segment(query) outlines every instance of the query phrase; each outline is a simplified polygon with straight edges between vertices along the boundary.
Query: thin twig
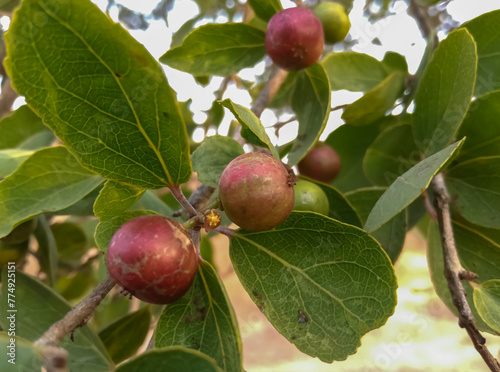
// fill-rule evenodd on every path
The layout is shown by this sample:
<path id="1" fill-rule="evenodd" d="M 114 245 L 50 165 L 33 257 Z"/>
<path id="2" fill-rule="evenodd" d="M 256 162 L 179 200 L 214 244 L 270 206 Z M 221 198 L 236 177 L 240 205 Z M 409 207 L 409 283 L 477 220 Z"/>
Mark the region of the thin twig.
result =
<path id="1" fill-rule="evenodd" d="M 210 186 L 203 185 L 198 186 L 196 190 L 192 193 L 188 199 L 188 202 L 198 211 L 204 208 L 206 204 L 213 194 L 216 189 Z M 178 217 L 183 213 L 183 208 L 173 213 L 173 217 Z"/>
<path id="2" fill-rule="evenodd" d="M 227 227 L 221 226 L 218 227 L 214 229 L 214 230 L 230 238 L 234 236 L 235 236 L 237 230 L 232 229 Z"/>
<path id="3" fill-rule="evenodd" d="M 251 110 L 256 116 L 260 118 L 265 108 L 269 105 L 288 75 L 287 71 L 281 69 L 274 65 L 273 70 L 269 79 L 266 84 L 259 93 L 259 94 L 254 103 Z"/>
<path id="4" fill-rule="evenodd" d="M 190 218 L 194 217 L 198 215 L 197 211 L 193 206 L 186 198 L 182 191 L 181 187 L 179 186 L 169 186 L 170 191 L 171 190 L 172 194 L 175 198 L 188 213 Z"/>
<path id="5" fill-rule="evenodd" d="M 285 125 L 297 120 L 297 118 L 298 117 L 294 116 L 293 117 L 287 120 L 282 122 L 278 122 L 271 126 L 272 127 L 273 127 L 278 131 Z M 346 108 L 350 104 L 343 104 L 334 107 L 330 109 L 330 112 Z"/>
<path id="6" fill-rule="evenodd" d="M 48 372 L 55 372 L 66 371 L 67 352 L 58 346 L 64 337 L 76 329 L 85 325 L 95 310 L 102 300 L 111 290 L 116 284 L 108 274 L 104 280 L 86 297 L 74 307 L 60 320 L 52 325 L 35 343 L 37 346 L 41 347 L 44 356 L 47 369 Z"/>
<path id="7" fill-rule="evenodd" d="M 477 278 L 476 274 L 464 269 L 460 262 L 457 251 L 453 234 L 448 191 L 442 174 L 438 174 L 432 181 L 435 199 L 435 204 L 437 212 L 442 244 L 444 263 L 444 274 L 447 280 L 453 303 L 458 310 L 460 327 L 465 328 L 475 348 L 481 356 L 491 371 L 500 372 L 500 364 L 489 351 L 485 345 L 486 340 L 480 333 L 475 325 L 474 318 L 466 298 L 466 294 L 463 286 L 461 282 L 464 279 L 470 281 Z"/>

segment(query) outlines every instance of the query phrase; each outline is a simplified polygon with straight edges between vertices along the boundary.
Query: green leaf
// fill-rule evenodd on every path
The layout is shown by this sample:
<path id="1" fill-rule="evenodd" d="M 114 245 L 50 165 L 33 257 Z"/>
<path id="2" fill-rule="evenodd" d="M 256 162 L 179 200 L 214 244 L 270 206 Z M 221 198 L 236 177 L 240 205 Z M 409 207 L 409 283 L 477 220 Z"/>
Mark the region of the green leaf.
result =
<path id="1" fill-rule="evenodd" d="M 222 372 L 213 359 L 206 355 L 198 351 L 189 349 L 179 346 L 174 346 L 163 348 L 150 350 L 117 367 L 115 372 L 132 372 L 155 371 L 181 371 L 212 372 Z"/>
<path id="2" fill-rule="evenodd" d="M 393 183 L 396 179 L 420 161 L 420 151 L 418 150 L 414 140 L 411 125 L 405 124 L 390 127 L 383 131 L 367 149 L 363 162 L 363 170 L 368 180 L 375 185 L 384 186 L 388 186 Z"/>
<path id="3" fill-rule="evenodd" d="M 469 160 L 477 157 L 492 156 L 496 156 L 500 155 L 500 126 L 496 123 L 500 115 L 500 90 L 482 95 L 472 102 L 465 118 L 457 133 L 457 138 L 467 137 L 463 147 L 457 158 L 457 161 Z"/>
<path id="4" fill-rule="evenodd" d="M 255 145 L 267 148 L 270 150 L 273 156 L 279 159 L 278 153 L 275 147 L 271 142 L 260 120 L 252 111 L 241 105 L 234 103 L 229 99 L 219 102 L 225 107 L 229 109 L 242 126 L 241 133 L 242 137 L 251 143 Z"/>
<path id="5" fill-rule="evenodd" d="M 91 265 L 86 264 L 76 272 L 74 271 L 65 276 L 61 276 L 54 287 L 56 291 L 68 301 L 73 302 L 80 300 L 94 288 L 98 284 L 95 280 L 94 274 L 91 269 Z"/>
<path id="6" fill-rule="evenodd" d="M 120 215 L 104 221 L 102 221 L 98 224 L 96 229 L 94 238 L 98 249 L 106 253 L 111 240 L 114 234 L 124 223 L 133 218 L 146 215 L 158 214 L 153 211 L 149 210 L 134 210 L 132 211 L 125 211 Z"/>
<path id="7" fill-rule="evenodd" d="M 63 209 L 52 212 L 51 215 L 64 215 L 87 216 L 93 216 L 93 206 L 98 195 L 103 186 L 104 182 L 101 182 L 96 188 L 75 203 Z"/>
<path id="8" fill-rule="evenodd" d="M 224 24 L 207 24 L 196 29 L 185 38 L 180 46 L 170 49 L 160 58 L 161 62 L 171 67 L 197 76 L 204 75 L 212 75 L 225 76 L 233 74 L 244 68 L 253 66 L 264 57 L 265 53 L 264 43 L 265 39 L 265 32 L 248 24 L 238 23 L 226 23 Z"/>
<path id="9" fill-rule="evenodd" d="M 469 160 L 458 164 L 458 165 L 451 167 L 446 177 L 446 182 L 451 195 L 456 195 L 456 205 L 460 213 L 468 220 L 473 223 L 492 228 L 500 229 L 500 155 L 498 156 L 482 157 Z"/>
<path id="10" fill-rule="evenodd" d="M 193 152 L 192 157 L 193 170 L 197 172 L 199 181 L 208 186 L 214 187 L 218 187 L 219 180 L 222 173 L 228 164 L 235 158 L 244 153 L 243 147 L 236 141 L 231 138 L 225 136 L 215 135 L 206 138 L 200 146 Z"/>
<path id="11" fill-rule="evenodd" d="M 438 152 L 446 147 L 452 140 L 466 113 L 473 94 L 476 75 L 477 59 L 475 42 L 466 30 L 462 29 L 453 32 L 443 41 L 439 45 L 428 65 L 419 83 L 415 98 L 415 104 L 413 128 L 415 140 L 420 149 L 428 156 Z"/>
<path id="12" fill-rule="evenodd" d="M 56 242 L 49 223 L 47 219 L 44 215 L 39 215 L 37 218 L 37 224 L 34 233 L 38 243 L 38 252 L 41 257 L 40 262 L 42 270 L 47 274 L 48 282 L 52 287 L 56 283 L 58 266 L 58 251 Z"/>
<path id="13" fill-rule="evenodd" d="M 367 126 L 359 127 L 348 125 L 342 125 L 330 134 L 324 142 L 337 151 L 342 162 L 340 171 L 336 178 L 332 184 L 338 189 L 343 192 L 350 191 L 359 188 L 372 186 L 364 174 L 362 166 L 364 157 L 367 149 L 381 131 L 379 122 L 377 122 Z M 384 122 L 388 120 L 384 118 L 380 122 Z"/>
<path id="14" fill-rule="evenodd" d="M 403 93 L 407 74 L 400 71 L 395 71 L 374 88 L 369 91 L 359 99 L 354 102 L 347 107 L 342 114 L 342 118 L 346 123 L 351 125 L 362 126 L 370 124 L 382 117 L 393 107 L 394 103 Z"/>
<path id="15" fill-rule="evenodd" d="M 63 147 L 54 147 L 37 151 L 29 158 L 12 174 L 0 183 L 0 237 L 7 235 L 12 229 L 24 221 L 43 212 L 60 210 L 73 204 L 90 192 L 102 182 L 102 178 L 83 169 L 69 152 Z"/>
<path id="16" fill-rule="evenodd" d="M 172 217 L 174 210 L 172 209 L 159 198 L 155 193 L 148 189 L 143 195 L 130 209 L 135 210 L 150 210 L 162 215 Z M 180 209 L 180 203 L 178 207 Z"/>
<path id="17" fill-rule="evenodd" d="M 500 21 L 500 9 L 484 14 L 466 23 L 462 26 L 468 30 L 474 39 L 477 46 L 478 62 L 476 87 L 475 88 L 475 95 L 478 96 L 487 92 L 500 89 L 500 61 L 498 57 L 500 50 L 500 31 L 496 26 Z"/>
<path id="18" fill-rule="evenodd" d="M 20 149 L 5 149 L 0 151 L 0 178 L 4 178 L 14 172 L 27 158 L 33 154 L 33 151 L 29 151 Z"/>
<path id="19" fill-rule="evenodd" d="M 403 210 L 371 234 L 380 244 L 390 258 L 393 264 L 396 262 L 402 250 L 404 245 L 407 227 L 407 223 L 406 210 Z M 374 188 L 365 188 L 352 191 L 346 194 L 346 198 L 354 208 L 364 224 L 369 214 L 376 202 L 387 188 L 373 187 Z"/>
<path id="20" fill-rule="evenodd" d="M 345 52 L 331 53 L 322 59 L 321 63 L 325 69 L 330 81 L 332 90 L 340 90 L 344 89 L 355 92 L 365 92 L 374 88 L 382 82 L 388 75 L 384 64 L 373 57 L 366 54 L 350 51 Z"/>
<path id="21" fill-rule="evenodd" d="M 176 47 L 182 44 L 183 40 L 188 36 L 188 34 L 192 32 L 194 28 L 196 23 L 204 16 L 200 15 L 199 15 L 192 18 L 187 21 L 176 31 L 172 37 L 171 46 L 171 48 Z"/>
<path id="22" fill-rule="evenodd" d="M 118 319 L 104 328 L 99 332 L 99 336 L 106 348 L 114 363 L 119 363 L 135 354 L 144 341 L 148 333 L 151 320 L 151 315 L 148 305 L 137 311 L 126 315 Z"/>
<path id="23" fill-rule="evenodd" d="M 324 129 L 328 120 L 330 112 L 331 92 L 328 77 L 322 65 L 317 63 L 310 67 L 301 71 L 297 74 L 295 86 L 291 100 L 291 106 L 299 122 L 298 135 L 288 155 L 288 164 L 291 166 L 296 165 L 315 144 L 318 140 Z"/>
<path id="24" fill-rule="evenodd" d="M 437 153 L 425 159 L 397 178 L 389 187 L 376 203 L 366 221 L 364 229 L 368 232 L 373 232 L 388 221 L 394 216 L 399 213 L 424 192 L 429 185 L 433 177 L 446 167 L 457 154 L 464 141 L 463 139 Z"/>
<path id="25" fill-rule="evenodd" d="M 462 264 L 465 269 L 474 272 L 479 276 L 477 281 L 482 282 L 488 280 L 500 278 L 500 230 L 487 228 L 472 224 L 465 220 L 461 219 L 457 216 L 453 216 L 453 229 L 458 253 Z"/>
<path id="26" fill-rule="evenodd" d="M 48 130 L 48 128 L 43 125 L 42 121 L 27 105 L 23 105 L 13 112 L 8 116 L 4 117 L 0 120 L 0 132 L 2 135 L 0 138 L 0 149 L 12 148 L 16 147 L 31 136 L 42 131 Z"/>
<path id="27" fill-rule="evenodd" d="M 47 130 L 43 130 L 36 133 L 32 135 L 22 142 L 17 145 L 18 149 L 31 150 L 36 150 L 51 146 L 54 142 L 56 138 L 54 132 L 48 129 Z"/>
<path id="28" fill-rule="evenodd" d="M 482 319 L 493 329 L 500 334 L 500 280 L 496 279 L 497 280 L 491 280 L 484 282 L 477 286 L 474 286 L 473 299 L 478 312 Z"/>
<path id="29" fill-rule="evenodd" d="M 436 292 L 446 306 L 457 316 L 458 312 L 452 301 L 447 281 L 444 275 L 444 269 L 443 256 L 441 242 L 441 238 L 438 225 L 436 221 L 430 221 L 428 226 L 427 237 L 427 259 L 431 278 Z M 461 281 L 468 296 L 466 298 L 468 302 L 475 320 L 476 326 L 479 330 L 495 334 L 497 333 L 486 324 L 479 315 L 474 303 L 471 294 L 473 290 L 468 281 Z M 456 238 L 457 250 L 459 254 L 461 263 L 466 267 L 467 259 L 462 258 L 463 252 L 477 246 L 465 246 L 471 241 L 477 243 L 483 243 L 484 239 L 474 234 L 469 235 L 466 230 L 458 230 L 466 234 Z M 453 225 L 454 234 L 456 231 L 456 225 Z M 477 262 L 484 260 L 480 258 Z M 472 251 L 470 255 L 474 254 Z M 466 239 L 463 239 L 464 235 Z"/>
<path id="30" fill-rule="evenodd" d="M 31 341 L 35 341 L 54 323 L 60 320 L 71 310 L 71 306 L 59 295 L 34 278 L 20 271 L 16 271 L 15 276 L 16 283 L 15 292 L 16 299 L 15 306 L 17 310 L 16 335 Z M 89 326 L 74 329 L 74 342 L 70 340 L 70 334 L 64 337 L 59 346 L 69 351 L 68 370 L 79 370 L 83 365 L 93 371 L 109 371 L 112 362 L 99 338 Z M 0 311 L 0 323 L 3 329 L 9 329 L 7 307 L 1 306 Z M 1 289 L 2 301 L 7 301 L 8 287 L 4 285 Z M 2 283 L 7 283 L 7 270 L 2 270 Z"/>
<path id="31" fill-rule="evenodd" d="M 73 265 L 78 265 L 85 254 L 86 254 L 89 247 L 89 243 L 84 231 L 78 224 L 71 222 L 55 223 L 50 227 L 56 243 L 58 258 L 66 263 Z"/>
<path id="32" fill-rule="evenodd" d="M 405 57 L 398 53 L 394 52 L 387 52 L 384 56 L 382 63 L 388 74 L 389 74 L 395 70 L 404 71 L 402 72 L 408 73 L 408 65 Z"/>
<path id="33" fill-rule="evenodd" d="M 38 372 L 42 369 L 43 361 L 43 357 L 40 352 L 33 343 L 26 340 L 18 336 L 9 336 L 7 332 L 2 331 L 0 334 L 0 347 L 6 355 L 3 356 L 2 371 L 5 372 Z M 9 356 L 12 346 L 13 344 L 15 348 L 14 354 L 10 355 Z M 12 343 L 12 339 L 16 340 Z M 10 359 L 13 362 L 9 362 Z"/>
<path id="34" fill-rule="evenodd" d="M 353 207 L 345 197 L 335 188 L 331 186 L 304 176 L 300 176 L 300 178 L 316 184 L 324 191 L 328 199 L 329 205 L 329 211 L 328 216 L 339 221 L 353 225 L 359 227 L 363 227 L 360 219 Z"/>
<path id="35" fill-rule="evenodd" d="M 109 219 L 125 211 L 141 198 L 146 190 L 142 188 L 125 185 L 109 180 L 105 184 L 95 202 L 93 209 L 95 214 L 101 221 L 104 220 Z"/>
<path id="36" fill-rule="evenodd" d="M 77 159 L 87 168 L 115 181 L 148 188 L 156 188 L 184 183 L 191 177 L 191 170 L 186 130 L 178 109 L 175 96 L 166 79 L 161 67 L 142 45 L 133 38 L 119 25 L 114 23 L 93 4 L 88 1 L 73 1 L 57 4 L 57 13 L 45 2 L 26 0 L 16 13 L 5 36 L 7 43 L 7 56 L 5 65 L 15 89 L 24 96 L 33 109 L 67 146 Z M 85 17 L 74 18 L 76 13 Z M 39 23 L 40 16 L 45 20 Z"/>
<path id="37" fill-rule="evenodd" d="M 275 14 L 283 9 L 280 0 L 249 0 L 248 2 L 258 17 L 266 21 L 268 21 Z"/>
<path id="38" fill-rule="evenodd" d="M 370 330 L 381 327 L 393 313 L 396 303 L 396 278 L 389 258 L 374 239 L 360 229 L 312 212 L 293 212 L 288 219 L 273 230 L 257 233 L 240 230 L 231 238 L 230 257 L 240 281 L 255 303 L 277 330 L 301 351 L 329 363 L 335 360 L 343 360 L 355 352 L 361 343 L 360 338 Z"/>
<path id="39" fill-rule="evenodd" d="M 236 317 L 221 280 L 212 266 L 208 263 L 203 261 L 200 265 L 194 282 L 189 291 L 179 300 L 165 308 L 159 320 L 155 330 L 154 343 L 155 347 L 161 347 L 179 345 L 205 353 L 215 359 L 219 367 L 225 371 L 242 371 L 242 347 Z"/>

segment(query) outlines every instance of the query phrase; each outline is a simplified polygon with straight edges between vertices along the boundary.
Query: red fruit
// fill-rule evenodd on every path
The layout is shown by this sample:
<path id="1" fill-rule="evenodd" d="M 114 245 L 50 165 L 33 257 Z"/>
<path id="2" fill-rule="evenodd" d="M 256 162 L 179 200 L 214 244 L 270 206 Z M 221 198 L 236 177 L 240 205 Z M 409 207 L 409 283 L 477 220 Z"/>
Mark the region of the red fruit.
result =
<path id="1" fill-rule="evenodd" d="M 335 150 L 329 146 L 324 144 L 319 144 L 312 148 L 309 152 L 298 164 L 298 169 L 300 174 L 321 182 L 328 183 L 332 182 L 336 177 L 340 171 L 341 167 L 341 161 L 339 156 Z"/>
<path id="2" fill-rule="evenodd" d="M 110 276 L 120 285 L 136 297 L 146 302 L 156 304 L 166 304 L 174 302 L 185 294 L 190 287 L 194 279 L 198 263 L 195 248 L 186 229 L 179 223 L 167 217 L 154 215 L 136 217 L 128 221 L 119 228 L 113 236 L 107 254 L 107 265 Z"/>
<path id="3" fill-rule="evenodd" d="M 275 14 L 269 21 L 266 32 L 265 46 L 267 53 L 276 64 L 283 69 L 290 71 L 294 71 L 306 68 L 312 65 L 319 59 L 322 54 L 324 46 L 324 36 L 322 24 L 318 17 L 310 10 L 298 7 L 283 10 Z"/>
<path id="4" fill-rule="evenodd" d="M 284 165 L 280 161 L 268 154 L 252 152 L 240 156 L 231 161 L 222 173 L 219 183 L 219 197 L 228 218 L 239 226 L 250 231 L 263 231 L 271 229 L 283 222 L 292 211 L 295 197 L 290 175 Z"/>

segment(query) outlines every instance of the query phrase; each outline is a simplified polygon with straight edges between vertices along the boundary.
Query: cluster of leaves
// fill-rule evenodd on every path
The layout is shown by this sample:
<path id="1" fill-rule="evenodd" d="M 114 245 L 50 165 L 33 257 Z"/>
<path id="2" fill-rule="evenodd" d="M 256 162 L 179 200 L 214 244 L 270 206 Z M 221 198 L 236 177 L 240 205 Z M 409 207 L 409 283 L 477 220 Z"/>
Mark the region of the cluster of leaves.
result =
<path id="1" fill-rule="evenodd" d="M 357 351 L 364 333 L 384 325 L 395 309 L 397 284 L 393 266 L 401 252 L 406 232 L 420 221 L 428 237 L 431 274 L 440 298 L 453 310 L 444 277 L 438 227 L 434 221 L 422 220 L 425 211 L 421 198 L 435 175 L 446 170 L 446 183 L 456 199 L 453 225 L 462 266 L 479 274 L 468 298 L 480 329 L 498 334 L 499 279 L 500 211 L 500 128 L 494 121 L 500 109 L 498 62 L 494 57 L 500 48 L 494 25 L 500 21 L 499 11 L 480 16 L 448 36 L 437 48 L 420 78 L 413 114 L 389 115 L 396 103 L 409 104 L 405 89 L 409 74 L 404 56 L 389 51 L 381 62 L 365 54 L 351 52 L 331 53 L 310 68 L 289 74 L 270 107 L 290 106 L 299 121 L 298 138 L 282 149 L 275 148 L 258 117 L 247 108 L 229 100 L 213 103 L 227 108 L 241 126 L 241 136 L 251 145 L 267 148 L 276 157 L 285 156 L 292 167 L 316 144 L 329 118 L 331 91 L 343 89 L 365 93 L 342 112 L 345 122 L 325 142 L 337 150 L 344 165 L 333 185 L 318 183 L 328 197 L 330 209 L 327 216 L 311 212 L 294 212 L 283 224 L 270 231 L 255 233 L 239 230 L 231 240 L 230 257 L 241 283 L 259 308 L 278 331 L 303 352 L 327 362 L 344 359 Z M 179 106 L 159 63 L 120 26 L 115 24 L 89 1 L 46 1 L 24 0 L 5 36 L 7 44 L 6 68 L 16 90 L 26 97 L 27 104 L 0 121 L 0 178 L 0 238 L 27 220 L 37 219 L 38 254 L 46 283 L 18 271 L 16 281 L 18 316 L 18 364 L 32 370 L 40 367 L 42 361 L 32 342 L 71 308 L 67 301 L 77 299 L 106 274 L 102 261 L 97 272 L 91 270 L 91 262 L 74 270 L 93 243 L 104 253 L 114 232 L 127 220 L 140 215 L 156 213 L 171 217 L 179 206 L 166 197 L 162 201 L 153 190 L 186 183 L 195 169 L 202 184 L 215 187 L 226 164 L 245 151 L 239 143 L 226 136 L 210 136 L 190 155 L 186 122 L 193 120 Z M 145 339 L 153 315 L 159 317 L 154 336 L 154 349 L 118 367 L 119 371 L 158 369 L 178 363 L 178 370 L 242 371 L 241 341 L 235 315 L 217 271 L 208 259 L 200 265 L 193 286 L 182 299 L 164 308 L 145 306 L 130 314 L 128 299 L 111 297 L 98 308 L 94 322 L 101 330 L 98 336 L 88 325 L 74 332 L 75 344 L 66 339 L 62 345 L 70 352 L 70 370 L 84 363 L 86 368 L 104 372 L 134 354 Z M 265 22 L 282 7 L 279 1 L 251 0 L 257 18 L 247 23 L 208 24 L 195 29 L 160 58 L 160 62 L 198 77 L 229 76 L 264 59 Z M 49 225 L 49 218 L 60 215 L 72 215 L 65 223 Z M 0 325 L 6 330 L 6 308 L 1 307 Z M 6 302 L 8 287 L 2 286 L 2 303 Z M 8 337 L 2 332 L 1 344 L 8 344 Z M 62 144 L 52 146 L 56 135 Z"/>

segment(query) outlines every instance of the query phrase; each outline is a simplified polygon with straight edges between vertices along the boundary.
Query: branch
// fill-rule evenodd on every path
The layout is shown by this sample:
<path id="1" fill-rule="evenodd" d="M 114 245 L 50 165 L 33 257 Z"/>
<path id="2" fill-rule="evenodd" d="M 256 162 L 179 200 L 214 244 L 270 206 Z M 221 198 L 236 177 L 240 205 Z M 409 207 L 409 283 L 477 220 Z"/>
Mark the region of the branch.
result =
<path id="1" fill-rule="evenodd" d="M 442 174 L 438 174 L 432 181 L 435 195 L 435 204 L 437 212 L 442 244 L 444 263 L 444 274 L 447 280 L 454 306 L 457 308 L 459 315 L 459 324 L 461 328 L 465 328 L 475 348 L 481 356 L 491 371 L 500 372 L 500 363 L 494 358 L 485 345 L 486 340 L 480 333 L 475 325 L 474 318 L 466 298 L 466 294 L 463 286 L 461 282 L 464 279 L 469 281 L 477 278 L 476 274 L 464 269 L 460 262 L 457 251 L 453 234 L 448 192 L 445 183 L 444 178 Z"/>
<path id="2" fill-rule="evenodd" d="M 213 194 L 216 188 L 209 186 L 203 185 L 198 186 L 196 190 L 192 193 L 188 199 L 188 201 L 196 210 L 200 210 L 204 208 L 206 204 Z M 183 209 L 179 209 L 173 213 L 173 217 L 178 217 L 182 215 Z"/>
<path id="3" fill-rule="evenodd" d="M 251 111 L 259 118 L 264 110 L 272 100 L 276 94 L 286 78 L 288 74 L 288 72 L 279 68 L 275 66 L 268 81 L 264 87 L 260 92 L 253 105 Z"/>
<path id="4" fill-rule="evenodd" d="M 108 274 L 104 280 L 86 297 L 74 307 L 59 321 L 53 324 L 35 343 L 37 346 L 41 347 L 45 360 L 48 372 L 58 372 L 67 371 L 66 360 L 67 362 L 67 351 L 57 346 L 66 335 L 72 332 L 77 328 L 85 325 L 97 307 L 103 299 L 111 290 L 116 284 Z"/>
<path id="5" fill-rule="evenodd" d="M 181 189 L 180 186 L 169 186 L 170 191 L 171 190 L 172 194 L 175 198 L 188 213 L 190 218 L 194 217 L 198 215 L 197 211 L 193 206 L 186 198 Z"/>

